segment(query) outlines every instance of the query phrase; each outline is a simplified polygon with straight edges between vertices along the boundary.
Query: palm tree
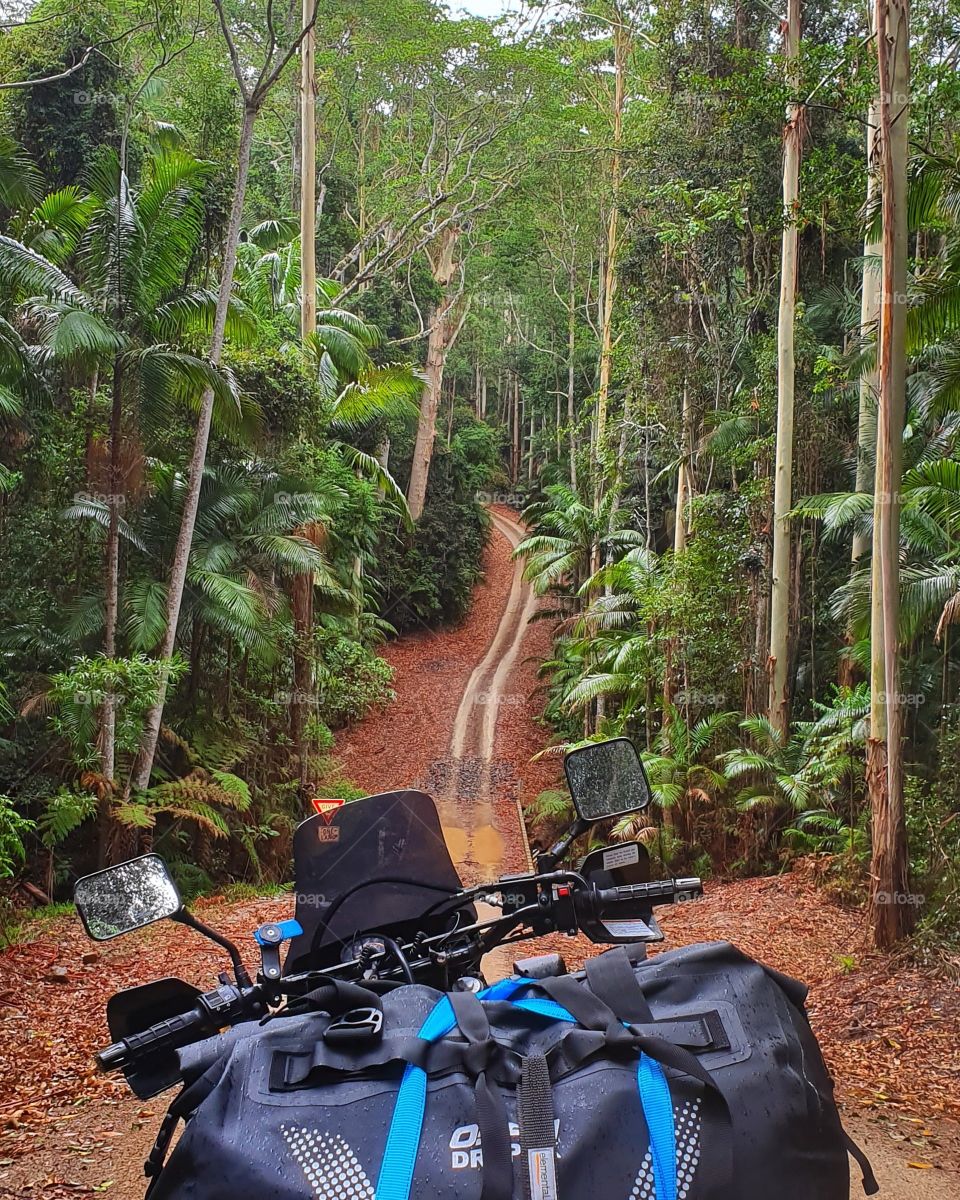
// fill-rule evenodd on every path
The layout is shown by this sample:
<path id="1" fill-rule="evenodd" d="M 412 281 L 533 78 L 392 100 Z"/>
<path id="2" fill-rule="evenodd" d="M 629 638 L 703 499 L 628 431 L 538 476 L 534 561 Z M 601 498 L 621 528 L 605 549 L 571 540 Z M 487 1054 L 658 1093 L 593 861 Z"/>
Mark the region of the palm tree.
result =
<path id="1" fill-rule="evenodd" d="M 740 786 L 733 800 L 738 811 L 748 812 L 758 809 L 775 811 L 787 808 L 800 813 L 811 805 L 815 786 L 822 780 L 817 763 L 810 758 L 805 738 L 796 733 L 796 726 L 785 735 L 764 716 L 748 716 L 740 722 L 740 728 L 747 738 L 747 742 L 720 755 L 718 761 L 722 763 L 725 779 Z"/>
<path id="2" fill-rule="evenodd" d="M 86 501 L 86 515 L 105 526 L 104 654 L 110 659 L 116 655 L 121 533 L 126 467 L 142 436 L 168 428 L 172 409 L 184 404 L 197 405 L 205 388 L 213 388 L 220 421 L 238 428 L 253 410 L 242 406 L 230 375 L 183 347 L 190 336 L 209 327 L 216 301 L 211 292 L 187 288 L 183 274 L 202 233 L 202 186 L 207 170 L 201 162 L 179 151 L 165 150 L 146 161 L 139 186 L 134 189 L 113 152 L 105 152 L 91 168 L 89 197 L 81 197 L 72 188 L 45 199 L 22 224 L 25 241 L 0 236 L 0 269 L 21 295 L 20 322 L 36 346 L 35 355 L 47 370 L 69 373 L 78 369 L 94 383 L 109 376 L 111 404 L 107 442 L 106 498 Z M 104 703 L 100 736 L 103 776 L 113 781 L 115 712 L 109 696 Z"/>
<path id="3" fill-rule="evenodd" d="M 592 575 L 597 551 L 616 558 L 619 551 L 646 546 L 644 534 L 624 527 L 629 518 L 629 512 L 614 507 L 615 493 L 609 493 L 598 508 L 584 503 L 568 485 L 559 482 L 546 488 L 547 500 L 528 506 L 523 515 L 525 521 L 537 530 L 515 548 L 514 557 L 528 559 L 523 576 L 532 582 L 537 594 L 543 595 L 550 591 L 558 591 L 570 597 L 581 597 L 583 583 Z M 578 609 L 583 606 L 577 601 L 573 602 Z"/>
<path id="4" fill-rule="evenodd" d="M 649 780 L 654 801 L 663 811 L 666 822 L 676 836 L 693 846 L 696 835 L 696 819 L 698 807 L 711 803 L 718 792 L 726 786 L 727 778 L 723 773 L 714 769 L 716 745 L 736 719 L 737 714 L 730 712 L 715 712 L 702 717 L 691 728 L 677 707 L 669 704 L 664 710 L 662 726 L 655 738 L 653 752 L 645 752 L 642 756 Z M 631 817 L 620 833 L 629 833 Z"/>
<path id="5" fill-rule="evenodd" d="M 635 546 L 587 579 L 578 591 L 588 604 L 573 626 L 572 647 L 576 647 L 584 665 L 580 675 L 566 691 L 563 703 L 568 710 L 583 710 L 597 698 L 615 696 L 619 700 L 617 712 L 611 723 L 611 731 L 623 732 L 643 714 L 649 732 L 652 706 L 649 685 L 653 676 L 657 647 L 642 613 L 644 601 L 657 577 L 658 563 L 654 554 L 643 546 Z"/>

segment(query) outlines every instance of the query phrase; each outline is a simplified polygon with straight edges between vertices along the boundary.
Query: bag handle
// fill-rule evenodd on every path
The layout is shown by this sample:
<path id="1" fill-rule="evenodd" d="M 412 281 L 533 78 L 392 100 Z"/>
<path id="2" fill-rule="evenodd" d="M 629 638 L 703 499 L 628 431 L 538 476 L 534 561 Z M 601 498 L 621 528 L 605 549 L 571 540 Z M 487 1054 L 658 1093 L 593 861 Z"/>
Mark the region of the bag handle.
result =
<path id="1" fill-rule="evenodd" d="M 213 1091 L 223 1075 L 224 1063 L 222 1059 L 218 1059 L 200 1076 L 181 1090 L 170 1104 L 160 1126 L 153 1146 L 144 1165 L 144 1174 L 149 1180 L 144 1200 L 150 1196 L 159 1180 L 173 1136 L 180 1120 L 186 1120 Z"/>
<path id="2" fill-rule="evenodd" d="M 602 1035 L 594 1039 L 597 1050 L 602 1045 L 639 1051 L 638 1086 L 647 1123 L 655 1177 L 656 1200 L 676 1200 L 676 1144 L 675 1121 L 670 1091 L 663 1068 L 668 1066 L 704 1085 L 704 1104 L 715 1109 L 717 1119 L 716 1145 L 710 1157 L 715 1166 L 710 1182 L 716 1195 L 726 1195 L 734 1180 L 732 1122 L 728 1103 L 719 1085 L 691 1052 L 655 1034 L 625 1027 L 608 1006 L 581 983 L 568 976 L 553 979 L 521 981 L 520 986 L 531 986 L 548 993 L 549 1001 L 510 1000 L 518 1006 L 539 1012 L 551 1019 L 569 1020 L 586 1027 L 587 1032 Z M 511 998 L 519 988 L 505 990 Z M 579 1031 L 574 1030 L 566 1036 L 575 1037 Z"/>
<path id="3" fill-rule="evenodd" d="M 508 1122 L 502 1100 L 485 1079 L 487 1065 L 499 1048 L 492 1038 L 487 1017 L 476 996 L 466 993 L 450 993 L 441 998 L 421 1026 L 418 1037 L 428 1042 L 438 1041 L 458 1025 L 468 1043 L 464 1064 L 467 1070 L 475 1068 L 478 1124 L 483 1145 L 483 1178 L 481 1200 L 513 1200 L 513 1176 Z M 388 1134 L 376 1190 L 376 1200 L 410 1200 L 426 1105 L 428 1075 L 421 1067 L 408 1062 L 403 1074 Z"/>
<path id="4" fill-rule="evenodd" d="M 654 1021 L 653 1013 L 623 946 L 619 946 L 585 962 L 586 982 L 589 989 L 611 1009 L 619 1019 L 631 1024 L 648 1024 Z"/>
<path id="5" fill-rule="evenodd" d="M 469 1043 L 469 1047 L 479 1052 L 475 1088 L 478 1124 L 483 1154 L 482 1186 L 480 1200 L 513 1200 L 513 1170 L 508 1118 L 502 1095 L 497 1089 L 491 1087 L 487 1078 L 487 1066 L 491 1059 L 491 1052 L 500 1050 L 492 1036 L 487 1015 L 481 1003 L 474 994 L 467 992 L 451 992 L 448 997 L 460 1030 Z"/>

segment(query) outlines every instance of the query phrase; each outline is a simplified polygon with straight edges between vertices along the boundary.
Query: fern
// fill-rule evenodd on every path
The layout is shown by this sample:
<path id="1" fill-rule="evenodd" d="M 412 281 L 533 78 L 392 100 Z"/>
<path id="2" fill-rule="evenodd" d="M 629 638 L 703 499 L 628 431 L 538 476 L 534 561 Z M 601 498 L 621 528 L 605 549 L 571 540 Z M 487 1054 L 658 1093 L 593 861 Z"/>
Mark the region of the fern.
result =
<path id="1" fill-rule="evenodd" d="M 193 821 L 214 837 L 220 839 L 229 838 L 230 830 L 224 817 L 210 805 L 200 799 L 195 799 L 187 806 L 181 807 L 175 804 L 165 804 L 162 809 L 165 814 L 177 819 Z"/>
<path id="2" fill-rule="evenodd" d="M 155 823 L 155 814 L 149 807 L 141 803 L 135 801 L 128 803 L 122 803 L 115 806 L 112 811 L 113 818 L 120 824 L 128 828 L 139 829 L 152 829 Z"/>
<path id="3" fill-rule="evenodd" d="M 214 770 L 211 773 L 224 797 L 221 802 L 241 812 L 249 811 L 252 801 L 249 787 L 243 779 L 229 772 Z"/>
<path id="4" fill-rule="evenodd" d="M 572 803 L 568 793 L 554 790 L 545 790 L 539 794 L 529 807 L 530 814 L 536 821 L 540 821 L 567 817 L 571 815 L 572 809 Z"/>
<path id="5" fill-rule="evenodd" d="M 224 815 L 218 811 L 218 806 L 240 812 L 246 812 L 252 803 L 248 785 L 238 777 L 227 772 L 216 771 L 209 774 L 201 768 L 197 768 L 187 776 L 156 785 L 145 795 L 154 814 L 164 813 L 176 820 L 191 820 L 219 839 L 229 837 L 230 828 Z"/>
<path id="6" fill-rule="evenodd" d="M 42 843 L 48 850 L 60 844 L 77 828 L 97 812 L 97 797 L 90 793 L 73 793 L 63 788 L 47 800 L 44 811 L 36 824 Z"/>

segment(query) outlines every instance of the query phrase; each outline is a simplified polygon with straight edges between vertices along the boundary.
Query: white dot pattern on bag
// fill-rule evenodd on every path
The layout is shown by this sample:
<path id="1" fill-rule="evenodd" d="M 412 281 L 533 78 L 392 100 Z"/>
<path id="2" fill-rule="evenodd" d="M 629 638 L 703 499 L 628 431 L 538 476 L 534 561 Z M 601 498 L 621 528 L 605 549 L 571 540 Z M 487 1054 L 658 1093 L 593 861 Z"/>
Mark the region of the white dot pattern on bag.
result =
<path id="1" fill-rule="evenodd" d="M 313 1190 L 317 1200 L 375 1200 L 375 1191 L 353 1150 L 340 1135 L 325 1135 L 317 1131 L 295 1126 L 282 1126 L 281 1130 L 294 1158 L 298 1162 Z"/>
<path id="2" fill-rule="evenodd" d="M 700 1158 L 700 1100 L 693 1100 L 675 1108 L 677 1168 L 677 1200 L 685 1200 L 690 1191 Z M 655 1183 L 651 1153 L 648 1148 L 630 1196 L 631 1200 L 655 1200 Z"/>

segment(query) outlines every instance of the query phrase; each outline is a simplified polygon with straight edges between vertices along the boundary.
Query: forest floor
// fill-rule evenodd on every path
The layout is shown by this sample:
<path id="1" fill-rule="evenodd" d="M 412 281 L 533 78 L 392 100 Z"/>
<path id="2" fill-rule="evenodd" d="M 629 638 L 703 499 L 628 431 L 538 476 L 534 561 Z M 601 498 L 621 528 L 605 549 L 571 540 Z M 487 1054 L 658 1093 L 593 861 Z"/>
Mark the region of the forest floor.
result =
<path id="1" fill-rule="evenodd" d="M 669 946 L 723 938 L 810 986 L 810 1017 L 837 1083 L 846 1125 L 873 1158 L 884 1200 L 956 1200 L 960 1190 L 960 990 L 955 981 L 870 951 L 861 912 L 828 901 L 805 871 L 782 876 L 708 885 L 705 901 L 667 911 L 662 919 Z M 384 651 L 395 670 L 396 702 L 342 734 L 337 747 L 346 775 L 371 792 L 407 785 L 425 787 L 437 796 L 448 841 L 469 882 L 525 868 L 528 854 L 518 808 L 559 779 L 557 760 L 530 761 L 547 736 L 537 721 L 537 665 L 550 649 L 548 623 L 526 623 L 534 604 L 509 556 L 519 534 L 512 513 L 499 509 L 473 608 L 456 628 L 409 634 Z M 29 940 L 0 953 L 0 1197 L 53 1200 L 96 1194 L 139 1200 L 145 1190 L 141 1166 L 165 1107 L 163 1096 L 145 1103 L 132 1099 L 123 1084 L 94 1072 L 91 1053 L 108 1039 L 103 1013 L 106 1000 L 114 990 L 170 974 L 207 986 L 224 964 L 218 949 L 169 922 L 94 949 L 72 917 L 35 925 Z M 230 903 L 214 896 L 195 905 L 205 920 L 243 945 L 258 924 L 290 914 L 287 897 Z M 572 968 L 596 948 L 579 940 L 553 940 Z M 66 967 L 66 981 L 55 981 L 54 966 Z"/>

